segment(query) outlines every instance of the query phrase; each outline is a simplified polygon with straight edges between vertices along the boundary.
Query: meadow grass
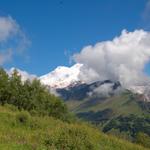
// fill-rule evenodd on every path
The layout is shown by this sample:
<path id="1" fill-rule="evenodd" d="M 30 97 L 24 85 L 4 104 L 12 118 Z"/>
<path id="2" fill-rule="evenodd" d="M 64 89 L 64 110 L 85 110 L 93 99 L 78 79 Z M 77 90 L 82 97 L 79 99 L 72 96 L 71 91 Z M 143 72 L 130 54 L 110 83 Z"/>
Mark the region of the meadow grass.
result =
<path id="1" fill-rule="evenodd" d="M 90 125 L 83 123 L 84 122 L 70 123 L 64 122 L 54 118 L 45 116 L 46 117 L 31 116 L 28 112 L 24 111 L 18 111 L 12 107 L 4 106 L 0 106 L 0 150 L 149 150 L 139 145 L 136 145 L 124 140 L 119 139 L 115 137 L 101 133 L 98 129 Z"/>

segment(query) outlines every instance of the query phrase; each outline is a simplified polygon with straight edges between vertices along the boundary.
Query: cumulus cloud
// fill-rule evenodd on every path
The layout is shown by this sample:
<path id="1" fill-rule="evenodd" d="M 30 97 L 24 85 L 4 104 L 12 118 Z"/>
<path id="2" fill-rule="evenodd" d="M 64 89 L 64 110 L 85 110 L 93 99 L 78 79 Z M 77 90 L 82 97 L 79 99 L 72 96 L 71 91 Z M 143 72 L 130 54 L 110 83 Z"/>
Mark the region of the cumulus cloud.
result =
<path id="1" fill-rule="evenodd" d="M 143 30 L 136 30 L 133 32 L 129 32 L 125 30 L 123 30 L 120 36 L 114 38 L 113 40 L 109 41 L 105 41 L 97 43 L 95 46 L 87 46 L 82 49 L 81 52 L 73 55 L 73 59 L 78 63 L 84 64 L 81 70 L 79 77 L 82 81 L 89 82 L 91 82 L 99 80 L 105 80 L 109 79 L 113 81 L 120 81 L 123 87 L 129 88 L 132 86 L 139 86 L 148 84 L 150 80 L 148 76 L 144 73 L 144 68 L 146 64 L 150 61 L 150 32 L 147 32 Z"/>
<path id="2" fill-rule="evenodd" d="M 93 95 L 97 96 L 101 95 L 99 96 L 109 97 L 111 93 L 113 93 L 114 92 L 112 88 L 114 84 L 112 83 L 108 83 L 110 84 L 104 84 L 96 88 L 92 88 L 90 92 L 86 93 L 90 96 L 94 96 Z"/>
<path id="3" fill-rule="evenodd" d="M 5 16 L 0 16 L 0 65 L 1 65 L 11 60 L 12 60 L 13 55 L 18 54 L 22 54 L 23 51 L 29 44 L 30 43 L 23 31 L 21 29 L 18 23 L 10 16 L 4 17 Z"/>
<path id="4" fill-rule="evenodd" d="M 8 17 L 0 17 L 0 42 L 5 41 L 9 38 L 15 34 L 17 34 L 17 33 L 19 29 L 19 25 L 14 21 L 16 20 L 13 20 L 10 16 Z"/>

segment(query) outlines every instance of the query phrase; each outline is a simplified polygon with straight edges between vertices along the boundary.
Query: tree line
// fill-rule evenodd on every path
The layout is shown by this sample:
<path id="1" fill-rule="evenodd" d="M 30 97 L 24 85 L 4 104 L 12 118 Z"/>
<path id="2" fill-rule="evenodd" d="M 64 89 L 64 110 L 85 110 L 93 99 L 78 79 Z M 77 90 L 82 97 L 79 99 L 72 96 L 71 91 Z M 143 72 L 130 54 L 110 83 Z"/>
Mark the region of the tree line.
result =
<path id="1" fill-rule="evenodd" d="M 14 70 L 12 74 L 9 76 L 6 71 L 2 68 L 0 68 L 0 103 L 1 105 L 10 104 L 14 105 L 20 110 L 26 110 L 33 114 L 44 115 L 52 116 L 63 120 L 66 120 L 69 116 L 68 110 L 66 106 L 60 98 L 53 96 L 55 95 L 50 94 L 47 88 L 41 84 L 39 80 L 35 79 L 33 81 L 27 80 L 23 82 L 21 81 L 21 77 L 17 71 L 18 70 Z"/>

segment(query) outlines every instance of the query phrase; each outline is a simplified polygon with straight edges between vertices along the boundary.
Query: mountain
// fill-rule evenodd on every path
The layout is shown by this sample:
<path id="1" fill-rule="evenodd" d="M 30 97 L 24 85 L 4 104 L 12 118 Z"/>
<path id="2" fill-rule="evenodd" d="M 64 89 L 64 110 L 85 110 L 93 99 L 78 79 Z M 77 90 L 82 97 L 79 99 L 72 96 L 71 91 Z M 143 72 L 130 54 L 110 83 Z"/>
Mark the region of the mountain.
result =
<path id="1" fill-rule="evenodd" d="M 103 82 L 111 79 L 104 80 L 98 80 L 91 82 L 86 82 L 85 79 L 81 78 L 83 72 L 84 65 L 82 64 L 78 64 L 78 63 L 70 67 L 60 66 L 58 67 L 54 70 L 49 73 L 39 77 L 38 78 L 41 82 L 43 84 L 47 86 L 53 91 L 55 90 L 60 92 L 61 91 L 57 89 L 70 89 L 70 87 L 73 87 L 72 90 L 79 88 L 79 86 L 82 87 L 88 84 L 91 84 L 97 82 Z M 143 101 L 150 101 L 150 85 L 148 84 L 144 84 L 146 85 L 131 85 L 127 87 L 123 87 L 133 92 L 134 93 L 140 94 L 144 95 Z M 108 83 L 105 88 L 105 86 L 104 86 L 100 88 L 95 89 L 94 93 L 95 92 L 101 91 L 101 93 L 103 93 L 105 94 L 107 87 Z M 121 81 L 115 81 L 111 80 L 111 82 L 120 82 L 121 84 Z M 102 91 L 101 90 L 104 88 L 104 91 Z M 90 95 L 90 90 L 89 92 Z M 91 90 L 93 89 L 89 89 Z M 93 91 L 92 92 L 93 94 Z"/>
<path id="2" fill-rule="evenodd" d="M 73 85 L 79 82 L 80 82 L 79 77 L 78 78 L 80 71 L 80 70 L 82 66 L 82 64 L 75 64 L 75 65 L 69 68 L 69 67 L 60 66 L 58 67 L 53 71 L 47 74 L 40 77 L 39 78 L 39 79 L 43 84 L 51 87 L 52 88 L 56 88 L 54 89 L 60 88 L 64 88 L 68 86 Z"/>
<path id="3" fill-rule="evenodd" d="M 66 67 L 62 66 L 58 67 L 53 71 L 47 74 L 40 77 L 36 77 L 35 75 L 32 75 L 24 71 L 17 69 L 18 73 L 21 75 L 23 82 L 27 79 L 34 80 L 32 79 L 36 78 L 40 80 L 42 84 L 46 85 L 50 90 L 50 91 L 55 90 L 55 94 L 56 94 L 63 98 L 66 102 L 71 110 L 75 112 L 101 111 L 105 109 L 109 109 L 113 110 L 116 114 L 122 114 L 126 113 L 130 114 L 134 114 L 137 112 L 141 114 L 143 113 L 143 108 L 144 106 L 145 110 L 149 110 L 149 107 L 145 108 L 146 105 L 149 106 L 149 101 L 148 103 L 150 93 L 149 91 L 150 87 L 148 86 L 134 86 L 129 89 L 124 89 L 119 81 L 103 80 L 105 81 L 98 81 L 90 83 L 86 83 L 80 80 L 79 76 L 83 65 L 81 64 L 75 64 L 74 66 L 70 67 Z M 7 71 L 10 76 L 15 69 L 16 68 L 13 68 L 8 71 Z M 130 109 L 128 111 L 128 108 L 132 108 Z M 125 103 L 127 104 L 122 104 Z"/>
<path id="4" fill-rule="evenodd" d="M 67 101 L 70 100 L 76 100 L 81 101 L 85 99 L 93 99 L 93 97 L 102 98 L 116 94 L 121 90 L 121 84 L 119 82 L 115 82 L 108 80 L 104 80 L 106 81 L 99 81 L 88 84 L 84 83 L 77 82 L 79 83 L 73 86 L 69 86 L 65 88 L 60 88 L 56 89 L 56 91 L 63 99 Z"/>
<path id="5" fill-rule="evenodd" d="M 150 136 L 150 102 L 145 101 L 145 96 L 142 94 L 136 94 L 131 91 L 126 89 L 122 89 L 120 82 L 113 82 L 109 80 L 100 81 L 89 84 L 82 84 L 62 89 L 56 89 L 59 94 L 65 101 L 69 109 L 73 112 L 80 118 L 84 120 L 92 123 L 99 127 L 103 132 L 117 135 L 120 134 L 123 136 L 125 134 L 132 141 L 134 141 L 138 133 L 141 132 Z"/>
<path id="6" fill-rule="evenodd" d="M 81 72 L 83 65 L 84 64 L 76 64 L 70 67 L 60 66 L 58 67 L 54 70 L 49 73 L 39 77 L 35 76 L 37 75 L 30 74 L 27 72 L 16 68 L 12 68 L 9 70 L 7 70 L 7 72 L 10 76 L 12 74 L 14 70 L 17 70 L 18 72 L 21 76 L 22 81 L 28 80 L 39 79 L 43 85 L 47 86 L 53 94 L 59 95 L 59 94 L 66 100 L 75 98 L 76 100 L 78 99 L 82 99 L 88 96 L 89 97 L 93 97 L 93 95 L 100 95 L 100 96 L 104 95 L 117 94 L 119 89 L 119 91 L 124 89 L 125 91 L 125 87 L 122 87 L 120 81 L 112 81 L 108 79 L 109 80 L 90 82 L 92 83 L 87 83 L 80 78 Z M 150 101 L 150 85 L 148 84 L 146 85 L 139 85 L 137 86 L 133 85 L 127 88 L 127 90 L 129 90 L 136 94 L 142 95 L 143 97 L 143 101 Z M 112 86 L 114 86 L 118 85 L 119 84 L 121 88 L 119 88 L 116 90 L 112 90 Z M 76 94 L 80 98 L 75 97 Z"/>
<path id="7" fill-rule="evenodd" d="M 64 68 L 68 71 L 64 72 L 63 73 L 64 67 L 58 68 L 49 74 L 44 76 L 45 77 L 44 84 L 51 88 L 55 89 L 55 91 L 60 97 L 64 99 L 65 102 L 68 106 L 71 111 L 75 113 L 78 117 L 82 119 L 90 122 L 97 125 L 103 132 L 110 133 L 114 134 L 114 128 L 120 134 L 124 134 L 130 137 L 133 142 L 139 132 L 141 132 L 150 136 L 150 113 L 149 90 L 149 86 L 133 86 L 127 89 L 124 88 L 119 81 L 106 80 L 102 81 L 98 81 L 90 83 L 86 83 L 79 80 L 80 70 L 82 65 L 75 66 L 72 68 Z M 72 70 L 76 70 L 76 74 Z"/>
<path id="8" fill-rule="evenodd" d="M 78 63 L 70 67 L 60 66 L 58 67 L 54 70 L 47 74 L 43 75 L 39 77 L 35 75 L 30 74 L 27 72 L 16 68 L 12 68 L 9 70 L 7 70 L 7 71 L 10 76 L 15 69 L 16 69 L 21 76 L 23 81 L 28 80 L 26 79 L 32 80 L 35 78 L 39 79 L 43 85 L 45 85 L 49 88 L 51 92 L 55 91 L 59 91 L 61 93 L 59 89 L 63 89 L 66 91 L 66 89 L 71 89 L 69 88 L 73 87 L 72 90 L 77 89 L 80 87 L 86 86 L 86 85 L 98 82 L 104 82 L 108 80 L 109 81 L 114 82 L 118 82 L 122 83 L 119 81 L 112 81 L 109 79 L 103 81 L 99 81 L 87 82 L 81 78 L 80 78 L 82 74 L 82 70 L 83 64 L 80 64 Z M 147 85 L 133 85 L 127 88 L 129 90 L 135 93 L 139 94 L 144 95 L 143 100 L 146 101 L 150 101 L 150 86 L 149 84 Z M 101 91 L 101 93 L 105 94 L 106 91 L 111 89 L 111 87 L 108 87 L 108 84 L 103 85 L 105 85 L 100 87 L 101 88 L 97 88 L 93 91 L 92 87 L 91 89 L 90 89 L 88 94 L 90 95 L 91 94 L 90 90 L 93 92 L 97 93 L 97 92 Z M 55 94 L 57 93 L 55 92 L 54 92 Z M 62 91 L 64 90 L 60 90 Z"/>
<path id="9" fill-rule="evenodd" d="M 74 86 L 72 86 L 64 88 L 56 89 L 56 91 L 59 95 L 59 96 L 63 98 L 70 109 L 72 111 L 78 114 L 90 112 L 95 112 L 109 110 L 111 113 L 111 117 L 107 118 L 108 119 L 109 119 L 115 116 L 124 115 L 135 114 L 140 115 L 150 113 L 150 102 L 146 101 L 145 100 L 145 96 L 142 94 L 137 94 L 127 89 L 122 88 L 122 87 L 119 81 L 118 82 L 114 82 L 110 80 L 107 80 L 103 81 L 98 81 L 93 83 L 87 84 L 77 84 Z"/>

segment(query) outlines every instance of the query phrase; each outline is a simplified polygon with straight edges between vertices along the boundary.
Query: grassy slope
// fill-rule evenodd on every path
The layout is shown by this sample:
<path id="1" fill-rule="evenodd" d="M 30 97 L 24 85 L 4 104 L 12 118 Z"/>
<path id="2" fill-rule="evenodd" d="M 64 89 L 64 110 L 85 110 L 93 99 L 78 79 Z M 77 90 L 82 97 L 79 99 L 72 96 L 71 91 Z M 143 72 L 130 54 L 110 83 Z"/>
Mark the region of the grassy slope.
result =
<path id="1" fill-rule="evenodd" d="M 19 117 L 20 112 L 11 108 L 5 107 L 0 106 L 0 149 L 5 150 L 61 150 L 97 150 L 147 150 L 140 146 L 132 144 L 126 141 L 121 140 L 111 136 L 109 136 L 99 132 L 98 130 L 82 123 L 69 124 L 53 118 L 45 117 L 34 117 L 28 116 L 28 119 L 23 123 L 19 122 L 17 118 Z"/>
<path id="2" fill-rule="evenodd" d="M 130 98 L 129 95 L 122 94 L 122 95 L 112 97 L 105 99 L 107 100 L 97 102 L 96 104 L 92 105 L 93 104 L 87 105 L 88 101 L 87 100 L 76 102 L 78 101 L 68 101 L 67 104 L 69 108 L 73 111 L 77 113 L 80 112 L 85 112 L 92 111 L 96 112 L 97 111 L 101 111 L 108 108 L 112 109 L 117 116 L 120 115 L 124 115 L 133 114 L 142 115 L 143 113 L 143 111 L 139 106 L 135 100 Z M 75 106 L 74 104 L 75 102 Z"/>

